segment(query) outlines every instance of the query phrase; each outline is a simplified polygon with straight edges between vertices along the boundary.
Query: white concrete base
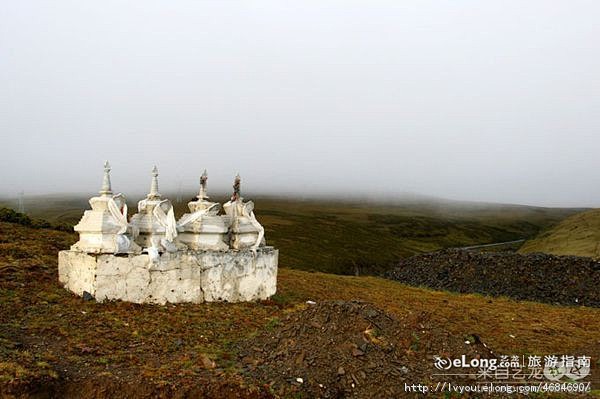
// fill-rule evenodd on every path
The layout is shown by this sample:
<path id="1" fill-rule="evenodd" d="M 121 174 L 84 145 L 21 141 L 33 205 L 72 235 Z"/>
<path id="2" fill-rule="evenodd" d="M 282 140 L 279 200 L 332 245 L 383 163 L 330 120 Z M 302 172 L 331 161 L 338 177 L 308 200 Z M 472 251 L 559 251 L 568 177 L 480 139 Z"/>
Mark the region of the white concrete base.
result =
<path id="1" fill-rule="evenodd" d="M 59 252 L 59 280 L 65 288 L 82 297 L 85 290 L 100 302 L 115 299 L 138 303 L 155 303 L 159 304 L 189 302 L 195 303 L 221 301 L 234 302 L 252 301 L 266 299 L 275 294 L 278 262 L 278 250 L 271 247 L 260 247 L 255 254 L 251 250 L 233 251 L 188 251 L 162 254 L 156 263 L 151 262 L 147 254 L 135 255 L 89 254 L 84 252 L 69 250 Z"/>

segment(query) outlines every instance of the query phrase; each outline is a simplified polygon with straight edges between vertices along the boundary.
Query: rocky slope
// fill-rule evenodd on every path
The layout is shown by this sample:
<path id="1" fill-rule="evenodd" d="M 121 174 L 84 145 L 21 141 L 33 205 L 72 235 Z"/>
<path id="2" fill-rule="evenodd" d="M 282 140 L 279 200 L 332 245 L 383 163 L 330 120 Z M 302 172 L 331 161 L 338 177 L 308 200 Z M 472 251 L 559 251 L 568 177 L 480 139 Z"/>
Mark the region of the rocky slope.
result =
<path id="1" fill-rule="evenodd" d="M 399 262 L 395 268 L 387 273 L 387 277 L 407 284 L 464 293 L 476 293 L 495 296 L 505 296 L 521 300 L 527 300 L 566 305 L 580 305 L 600 307 L 600 264 L 590 258 L 570 256 L 556 256 L 538 253 L 524 255 L 504 252 L 483 253 L 474 251 L 452 249 L 410 257 Z"/>

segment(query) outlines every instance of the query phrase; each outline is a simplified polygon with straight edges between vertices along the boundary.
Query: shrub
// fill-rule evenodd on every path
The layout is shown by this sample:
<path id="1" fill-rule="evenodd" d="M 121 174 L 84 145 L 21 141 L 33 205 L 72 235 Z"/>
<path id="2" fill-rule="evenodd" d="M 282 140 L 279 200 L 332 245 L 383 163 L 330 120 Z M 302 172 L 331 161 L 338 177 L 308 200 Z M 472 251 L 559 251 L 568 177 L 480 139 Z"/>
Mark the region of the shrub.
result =
<path id="1" fill-rule="evenodd" d="M 52 223 L 42 219 L 32 219 L 27 215 L 23 213 L 17 212 L 12 209 L 8 208 L 0 208 L 0 222 L 4 222 L 13 223 L 34 228 L 50 229 L 68 232 L 72 232 L 74 227 L 69 224 L 65 223 Z"/>
<path id="2" fill-rule="evenodd" d="M 0 221 L 19 224 L 26 226 L 32 226 L 32 220 L 26 214 L 20 213 L 8 208 L 0 208 Z"/>

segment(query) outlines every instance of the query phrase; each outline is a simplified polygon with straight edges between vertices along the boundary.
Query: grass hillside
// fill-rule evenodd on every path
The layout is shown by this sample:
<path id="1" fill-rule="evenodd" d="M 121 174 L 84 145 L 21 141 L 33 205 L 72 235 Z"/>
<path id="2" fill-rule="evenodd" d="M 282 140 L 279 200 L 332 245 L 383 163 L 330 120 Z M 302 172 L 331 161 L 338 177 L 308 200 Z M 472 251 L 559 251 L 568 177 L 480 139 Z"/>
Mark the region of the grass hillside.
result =
<path id="1" fill-rule="evenodd" d="M 600 260 L 600 209 L 575 214 L 567 218 L 555 226 L 543 232 L 536 237 L 524 243 L 518 252 L 525 253 L 540 252 L 557 255 L 570 255 L 590 257 Z"/>
<path id="2" fill-rule="evenodd" d="M 449 336 L 466 337 L 477 336 L 498 354 L 584 354 L 597 361 L 600 355 L 597 326 L 600 312 L 597 308 L 556 306 L 469 294 L 463 295 L 411 287 L 389 280 L 373 277 L 343 276 L 280 268 L 278 279 L 278 292 L 271 300 L 257 303 L 221 304 L 138 305 L 119 301 L 97 303 L 74 296 L 59 285 L 57 278 L 57 252 L 70 246 L 76 239 L 76 234 L 48 229 L 35 229 L 11 223 L 0 222 L 0 393 L 36 393 L 40 398 L 53 389 L 64 397 L 156 397 L 159 391 L 163 397 L 187 397 L 190 391 L 213 397 L 259 397 L 268 382 L 244 373 L 244 360 L 238 357 L 238 348 L 242 341 L 277 328 L 288 316 L 306 308 L 306 301 L 346 300 L 357 299 L 364 300 L 406 322 L 412 340 L 403 348 L 409 356 L 426 356 L 433 339 L 440 340 L 440 336 L 426 335 L 420 320 L 426 319 Z"/>
<path id="3" fill-rule="evenodd" d="M 414 201 L 399 201 L 390 204 L 326 200 L 304 200 L 258 197 L 253 199 L 256 205 L 255 212 L 260 222 L 265 226 L 267 243 L 280 249 L 280 264 L 286 267 L 303 270 L 343 274 L 378 274 L 388 269 L 400 258 L 450 247 L 456 247 L 509 241 L 534 237 L 538 233 L 580 210 L 507 205 L 426 200 Z M 76 223 L 89 205 L 84 197 L 45 196 L 28 198 L 25 203 L 27 213 L 34 217 L 46 219 L 54 223 Z M 186 199 L 180 203 L 174 202 L 177 217 L 187 211 Z M 130 215 L 137 211 L 135 199 L 130 198 Z M 214 197 L 214 201 L 225 202 L 225 198 Z M 177 197 L 165 195 L 168 199 Z"/>

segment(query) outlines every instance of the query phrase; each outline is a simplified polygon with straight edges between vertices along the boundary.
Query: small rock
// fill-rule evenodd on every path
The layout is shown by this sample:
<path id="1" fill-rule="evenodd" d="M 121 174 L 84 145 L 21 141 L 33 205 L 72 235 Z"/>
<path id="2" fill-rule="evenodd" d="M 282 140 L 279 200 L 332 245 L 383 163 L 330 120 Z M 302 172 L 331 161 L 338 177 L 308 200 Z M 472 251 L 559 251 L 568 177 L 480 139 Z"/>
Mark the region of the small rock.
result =
<path id="1" fill-rule="evenodd" d="M 201 354 L 200 356 L 200 360 L 202 364 L 203 368 L 208 369 L 212 369 L 216 368 L 216 363 L 205 354 Z"/>
<path id="2" fill-rule="evenodd" d="M 257 362 L 254 358 L 249 356 L 246 356 L 242 358 L 242 362 L 245 364 L 250 365 L 255 365 Z"/>
<path id="3" fill-rule="evenodd" d="M 85 291 L 84 290 L 82 296 L 84 301 L 90 301 L 95 299 L 89 292 Z"/>
<path id="4" fill-rule="evenodd" d="M 297 382 L 301 384 L 303 383 L 303 378 L 298 377 L 297 379 L 296 377 L 296 382 Z"/>
<path id="5" fill-rule="evenodd" d="M 365 353 L 361 350 L 357 348 L 354 348 L 352 351 L 352 355 L 356 357 L 361 356 L 363 356 Z"/>
<path id="6" fill-rule="evenodd" d="M 94 348 L 83 346 L 79 348 L 82 354 L 88 354 L 96 352 Z"/>
<path id="7" fill-rule="evenodd" d="M 296 358 L 295 362 L 297 365 L 301 365 L 304 361 L 304 360 L 306 353 L 305 351 L 302 351 Z"/>
<path id="8" fill-rule="evenodd" d="M 339 375 L 343 375 L 345 374 L 345 370 L 344 368 L 340 366 L 338 369 L 337 374 Z"/>

